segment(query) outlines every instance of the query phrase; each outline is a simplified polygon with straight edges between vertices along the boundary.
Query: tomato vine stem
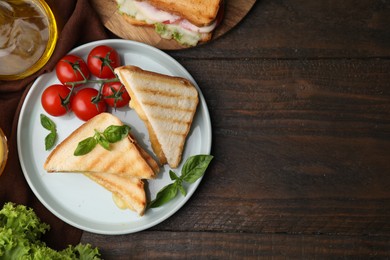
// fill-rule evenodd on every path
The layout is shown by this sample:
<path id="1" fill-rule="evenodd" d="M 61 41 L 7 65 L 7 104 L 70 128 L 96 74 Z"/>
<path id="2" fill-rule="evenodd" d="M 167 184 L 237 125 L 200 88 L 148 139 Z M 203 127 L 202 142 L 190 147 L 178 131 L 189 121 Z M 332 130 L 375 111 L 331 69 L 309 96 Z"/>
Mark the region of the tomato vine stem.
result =
<path id="1" fill-rule="evenodd" d="M 84 74 L 80 68 L 79 64 L 77 63 L 70 63 L 74 71 L 76 71 L 80 73 L 83 78 L 81 81 L 65 82 L 65 85 L 69 86 L 70 85 L 71 86 L 71 90 L 70 92 L 65 99 L 61 99 L 61 104 L 67 109 L 68 106 L 70 102 L 70 99 L 74 92 L 74 90 L 76 86 L 90 83 L 100 84 L 99 90 L 98 91 L 98 95 L 92 98 L 91 101 L 93 103 L 97 106 L 98 102 L 101 100 L 102 96 L 102 89 L 104 84 L 107 83 L 115 82 L 119 82 L 119 78 L 117 76 L 114 72 L 114 70 L 111 65 L 110 62 L 109 58 L 106 56 L 105 58 L 101 58 L 102 62 L 102 68 L 105 66 L 109 67 L 110 70 L 114 73 L 115 77 L 116 78 L 104 79 L 88 79 Z"/>

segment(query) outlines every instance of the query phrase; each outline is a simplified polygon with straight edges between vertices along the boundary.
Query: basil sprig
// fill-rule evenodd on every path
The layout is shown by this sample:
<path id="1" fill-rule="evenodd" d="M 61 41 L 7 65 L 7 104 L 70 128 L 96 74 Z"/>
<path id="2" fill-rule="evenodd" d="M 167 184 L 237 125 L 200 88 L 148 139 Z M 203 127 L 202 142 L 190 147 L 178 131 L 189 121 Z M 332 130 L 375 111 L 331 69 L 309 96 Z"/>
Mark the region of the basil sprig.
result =
<path id="1" fill-rule="evenodd" d="M 177 196 L 178 190 L 185 197 L 187 193 L 183 185 L 184 182 L 191 184 L 197 181 L 201 177 L 203 176 L 209 164 L 214 157 L 211 155 L 196 155 L 188 158 L 184 164 L 179 177 L 177 174 L 171 170 L 169 171 L 170 179 L 175 182 L 169 184 L 164 187 L 157 193 L 156 198 L 149 203 L 148 208 L 155 208 L 160 206 L 168 202 Z"/>
<path id="2" fill-rule="evenodd" d="M 54 145 L 57 137 L 56 125 L 55 124 L 50 118 L 43 114 L 40 114 L 40 121 L 42 126 L 46 129 L 50 131 L 50 132 L 45 138 L 45 149 L 47 150 L 51 149 Z"/>
<path id="3" fill-rule="evenodd" d="M 114 143 L 120 141 L 128 135 L 130 131 L 130 127 L 126 125 L 120 126 L 116 125 L 109 126 L 102 132 L 95 130 L 95 134 L 91 137 L 89 137 L 79 142 L 74 153 L 75 156 L 79 156 L 87 154 L 95 148 L 98 143 L 100 145 L 107 150 L 110 150 L 110 143 Z"/>

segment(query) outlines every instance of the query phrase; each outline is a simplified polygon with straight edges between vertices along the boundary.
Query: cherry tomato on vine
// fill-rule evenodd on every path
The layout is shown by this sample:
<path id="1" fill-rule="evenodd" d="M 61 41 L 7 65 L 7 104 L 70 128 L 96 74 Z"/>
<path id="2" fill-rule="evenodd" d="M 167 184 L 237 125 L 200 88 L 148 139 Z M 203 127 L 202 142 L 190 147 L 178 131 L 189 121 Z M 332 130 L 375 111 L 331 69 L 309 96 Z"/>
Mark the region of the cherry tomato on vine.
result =
<path id="1" fill-rule="evenodd" d="M 83 88 L 76 93 L 71 103 L 71 106 L 72 110 L 77 117 L 82 120 L 86 121 L 99 114 L 106 111 L 107 106 L 106 105 L 103 99 L 100 99 L 96 104 L 92 102 L 92 99 L 97 96 L 99 92 L 96 89 L 92 88 Z"/>
<path id="2" fill-rule="evenodd" d="M 90 73 L 88 69 L 88 67 L 84 60 L 80 57 L 75 55 L 66 55 L 57 63 L 56 68 L 56 75 L 60 82 L 64 84 L 68 82 L 73 82 L 80 81 L 84 80 L 83 74 L 87 80 L 90 76 Z M 70 87 L 72 85 L 66 84 Z M 76 85 L 80 87 L 81 84 Z"/>
<path id="3" fill-rule="evenodd" d="M 106 83 L 103 85 L 102 94 L 107 105 L 112 106 L 110 107 L 118 108 L 123 107 L 129 104 L 130 98 L 130 97 L 127 91 L 123 85 L 119 82 L 108 82 L 110 83 Z"/>
<path id="4" fill-rule="evenodd" d="M 92 74 L 99 78 L 105 79 L 114 78 L 115 76 L 113 69 L 117 67 L 121 65 L 120 58 L 118 52 L 113 48 L 109 46 L 103 45 L 99 45 L 92 49 L 89 54 L 87 60 L 87 64 L 89 69 Z M 110 65 L 111 67 L 112 69 L 110 69 Z"/>
<path id="5" fill-rule="evenodd" d="M 63 85 L 59 84 L 55 84 L 46 88 L 43 92 L 41 96 L 41 103 L 45 111 L 49 114 L 53 116 L 61 116 L 65 114 L 66 114 L 70 107 L 69 104 L 64 104 L 64 100 L 66 99 L 70 92 L 71 92 L 69 88 Z M 72 99 L 72 95 L 70 98 L 70 103 Z"/>

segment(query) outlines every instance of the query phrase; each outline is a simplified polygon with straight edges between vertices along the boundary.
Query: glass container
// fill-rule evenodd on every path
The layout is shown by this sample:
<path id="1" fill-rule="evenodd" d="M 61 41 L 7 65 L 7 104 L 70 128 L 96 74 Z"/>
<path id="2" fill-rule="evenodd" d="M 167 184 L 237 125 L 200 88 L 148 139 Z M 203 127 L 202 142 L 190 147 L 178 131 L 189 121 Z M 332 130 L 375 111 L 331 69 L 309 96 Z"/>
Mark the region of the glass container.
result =
<path id="1" fill-rule="evenodd" d="M 58 35 L 57 26 L 54 15 L 49 6 L 44 0 L 0 0 L 0 80 L 14 80 L 21 79 L 33 74 L 45 65 L 54 51 Z"/>

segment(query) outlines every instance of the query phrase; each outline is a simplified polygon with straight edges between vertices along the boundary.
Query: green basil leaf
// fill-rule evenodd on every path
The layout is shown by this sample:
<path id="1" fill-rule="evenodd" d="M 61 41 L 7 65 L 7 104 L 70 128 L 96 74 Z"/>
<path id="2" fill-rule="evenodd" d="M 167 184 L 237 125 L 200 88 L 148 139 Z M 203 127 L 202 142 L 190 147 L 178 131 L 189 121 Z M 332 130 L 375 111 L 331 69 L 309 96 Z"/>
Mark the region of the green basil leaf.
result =
<path id="1" fill-rule="evenodd" d="M 94 149 L 97 144 L 100 144 L 104 149 L 110 150 L 110 143 L 118 142 L 122 139 L 127 136 L 130 130 L 130 127 L 126 125 L 119 126 L 111 125 L 106 128 L 103 133 L 96 130 L 94 136 L 85 139 L 79 143 L 74 153 L 75 156 L 85 155 Z"/>
<path id="2" fill-rule="evenodd" d="M 115 125 L 111 125 L 104 130 L 103 134 L 107 141 L 111 143 L 113 143 L 117 142 L 121 140 L 128 135 L 129 131 L 130 131 L 130 127 L 126 125 L 119 126 Z"/>
<path id="3" fill-rule="evenodd" d="M 50 131 L 52 131 L 56 129 L 56 125 L 55 124 L 50 118 L 43 114 L 40 114 L 40 121 L 42 126 L 46 129 Z"/>
<path id="4" fill-rule="evenodd" d="M 45 149 L 48 150 L 49 150 L 54 146 L 57 135 L 55 131 L 53 131 L 49 133 L 45 138 Z"/>
<path id="5" fill-rule="evenodd" d="M 160 206 L 166 203 L 174 198 L 177 194 L 178 188 L 176 183 L 171 183 L 163 188 L 157 193 L 156 198 L 152 201 L 150 202 L 149 207 L 151 208 L 155 208 Z"/>
<path id="6" fill-rule="evenodd" d="M 94 137 L 91 137 L 87 138 L 78 143 L 78 145 L 75 151 L 74 150 L 74 155 L 77 156 L 85 155 L 86 154 L 93 150 L 97 143 L 96 139 Z"/>
<path id="7" fill-rule="evenodd" d="M 193 183 L 201 177 L 202 177 L 213 157 L 212 155 L 196 155 L 188 158 L 183 166 L 181 179 L 189 183 Z"/>
<path id="8" fill-rule="evenodd" d="M 187 194 L 183 186 L 181 185 L 179 185 L 178 188 L 183 196 L 187 196 L 185 195 Z"/>
<path id="9" fill-rule="evenodd" d="M 97 140 L 97 143 L 101 145 L 104 149 L 109 150 L 110 150 L 110 144 L 104 137 L 99 134 L 99 135 L 96 140 Z"/>
<path id="10" fill-rule="evenodd" d="M 185 197 L 187 193 L 185 189 L 182 184 L 183 181 L 190 183 L 194 182 L 202 176 L 213 158 L 213 155 L 197 155 L 188 158 L 184 164 L 182 170 L 182 174 L 179 178 L 174 171 L 170 170 L 169 173 L 171 180 L 174 180 L 174 182 L 162 188 L 157 194 L 155 199 L 148 204 L 148 208 L 155 208 L 160 206 L 166 203 L 171 200 L 177 195 L 178 191 Z"/>
<path id="11" fill-rule="evenodd" d="M 55 144 L 56 138 L 57 138 L 56 127 L 55 123 L 48 117 L 46 115 L 42 114 L 40 114 L 40 121 L 42 126 L 46 129 L 50 131 L 50 132 L 45 138 L 45 148 L 46 150 L 50 150 Z"/>
<path id="12" fill-rule="evenodd" d="M 176 174 L 176 173 L 171 170 L 169 171 L 170 179 L 173 180 L 177 180 L 179 178 Z"/>

